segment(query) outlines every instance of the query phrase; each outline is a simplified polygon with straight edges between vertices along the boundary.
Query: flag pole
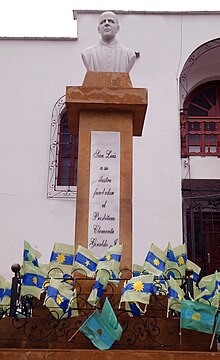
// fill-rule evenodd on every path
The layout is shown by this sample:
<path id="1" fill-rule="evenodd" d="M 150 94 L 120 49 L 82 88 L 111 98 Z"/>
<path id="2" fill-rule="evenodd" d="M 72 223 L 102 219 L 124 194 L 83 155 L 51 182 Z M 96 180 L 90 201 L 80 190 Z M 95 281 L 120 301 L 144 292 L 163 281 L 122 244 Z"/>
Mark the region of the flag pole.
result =
<path id="1" fill-rule="evenodd" d="M 75 332 L 69 339 L 68 342 L 70 342 L 74 337 L 86 323 L 94 314 L 94 313 L 98 311 L 97 308 L 84 322 Z"/>
<path id="2" fill-rule="evenodd" d="M 70 342 L 80 330 L 81 328 L 84 324 L 82 324 L 75 332 L 68 340 L 68 342 Z"/>
<path id="3" fill-rule="evenodd" d="M 213 334 L 210 345 L 210 350 L 211 350 L 213 345 L 216 332 L 219 318 L 217 315 L 217 319 L 215 325 Z"/>
<path id="4" fill-rule="evenodd" d="M 182 335 L 181 328 L 179 333 L 180 339 L 180 348 L 182 345 Z"/>

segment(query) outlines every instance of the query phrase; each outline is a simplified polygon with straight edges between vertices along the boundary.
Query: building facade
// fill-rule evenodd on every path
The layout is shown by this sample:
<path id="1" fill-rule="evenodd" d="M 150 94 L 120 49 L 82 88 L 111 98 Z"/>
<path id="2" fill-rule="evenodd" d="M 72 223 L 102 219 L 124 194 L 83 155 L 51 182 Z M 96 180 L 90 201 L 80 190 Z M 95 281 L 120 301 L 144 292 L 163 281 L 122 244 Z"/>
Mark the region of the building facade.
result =
<path id="1" fill-rule="evenodd" d="M 202 265 L 205 274 L 219 268 L 218 261 L 220 212 L 219 208 L 220 190 L 219 182 L 220 176 L 219 156 L 220 136 L 220 43 L 219 28 L 220 12 L 169 13 L 119 12 L 121 30 L 118 35 L 120 42 L 140 54 L 130 73 L 133 87 L 148 88 L 148 108 L 142 136 L 133 138 L 133 262 L 142 264 L 151 242 L 164 249 L 169 241 L 173 247 L 186 241 L 190 258 Z M 0 254 L 1 274 L 11 277 L 10 264 L 22 261 L 23 240 L 27 240 L 43 254 L 42 261 L 48 262 L 54 241 L 73 244 L 77 187 L 76 180 L 77 137 L 70 142 L 65 114 L 65 93 L 67 85 L 81 85 L 86 72 L 80 55 L 82 50 L 98 41 L 99 37 L 97 30 L 98 12 L 79 11 L 77 15 L 78 25 L 78 38 L 66 39 L 37 38 L 33 39 L 0 38 L 1 102 L 0 162 L 2 174 L 0 182 L 1 186 L 1 238 L 2 250 Z"/>

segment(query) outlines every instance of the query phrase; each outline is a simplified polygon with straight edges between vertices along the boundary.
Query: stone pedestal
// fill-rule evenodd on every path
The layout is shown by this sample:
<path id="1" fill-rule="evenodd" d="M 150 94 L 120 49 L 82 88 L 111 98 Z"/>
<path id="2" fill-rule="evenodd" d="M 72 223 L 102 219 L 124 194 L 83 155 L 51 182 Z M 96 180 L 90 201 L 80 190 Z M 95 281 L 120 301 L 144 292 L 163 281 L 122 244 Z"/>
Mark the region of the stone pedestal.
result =
<path id="1" fill-rule="evenodd" d="M 146 89 L 137 89 L 133 88 L 128 73 L 117 73 L 87 72 L 82 86 L 68 86 L 66 90 L 66 103 L 70 132 L 79 132 L 78 165 L 77 190 L 76 219 L 75 246 L 79 244 L 88 248 L 88 230 L 89 196 L 90 167 L 91 131 L 112 131 L 120 133 L 120 205 L 119 228 L 119 243 L 123 245 L 123 252 L 121 262 L 121 268 L 131 268 L 132 264 L 132 136 L 141 136 L 143 127 L 147 104 L 147 93 Z"/>

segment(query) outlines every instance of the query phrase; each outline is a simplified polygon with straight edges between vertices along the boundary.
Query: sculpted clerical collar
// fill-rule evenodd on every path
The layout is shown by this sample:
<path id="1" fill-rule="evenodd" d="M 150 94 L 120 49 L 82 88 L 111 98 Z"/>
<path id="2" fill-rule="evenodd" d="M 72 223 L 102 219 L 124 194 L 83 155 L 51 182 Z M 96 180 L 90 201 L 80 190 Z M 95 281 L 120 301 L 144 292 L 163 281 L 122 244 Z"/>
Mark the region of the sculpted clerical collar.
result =
<path id="1" fill-rule="evenodd" d="M 100 39 L 100 44 L 107 46 L 111 45 L 115 45 L 118 41 L 115 37 L 111 42 L 107 42 L 102 39 Z"/>

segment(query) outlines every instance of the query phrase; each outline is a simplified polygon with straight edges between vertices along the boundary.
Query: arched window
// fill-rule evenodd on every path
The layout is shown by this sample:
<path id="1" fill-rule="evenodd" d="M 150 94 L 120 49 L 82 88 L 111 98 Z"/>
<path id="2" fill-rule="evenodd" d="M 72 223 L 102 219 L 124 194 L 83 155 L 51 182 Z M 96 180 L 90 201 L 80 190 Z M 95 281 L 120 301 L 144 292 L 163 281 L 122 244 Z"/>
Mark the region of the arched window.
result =
<path id="1" fill-rule="evenodd" d="M 203 84 L 197 88 L 189 95 L 184 103 L 184 108 L 181 114 L 181 157 L 196 156 L 220 156 L 220 81 L 216 81 Z"/>
<path id="2" fill-rule="evenodd" d="M 77 177 L 78 149 L 78 133 L 70 134 L 68 123 L 67 112 L 66 114 L 65 95 L 58 100 L 53 109 L 52 115 L 51 128 L 50 150 L 48 178 L 48 193 L 47 191 L 48 198 L 75 198 L 76 193 Z"/>
<path id="3" fill-rule="evenodd" d="M 59 129 L 59 134 L 58 132 L 59 137 L 58 158 L 57 186 L 76 186 L 77 178 L 77 172 L 78 150 L 78 134 L 76 133 L 73 135 L 70 134 L 67 115 L 65 110 L 63 114 L 62 113 Z"/>

